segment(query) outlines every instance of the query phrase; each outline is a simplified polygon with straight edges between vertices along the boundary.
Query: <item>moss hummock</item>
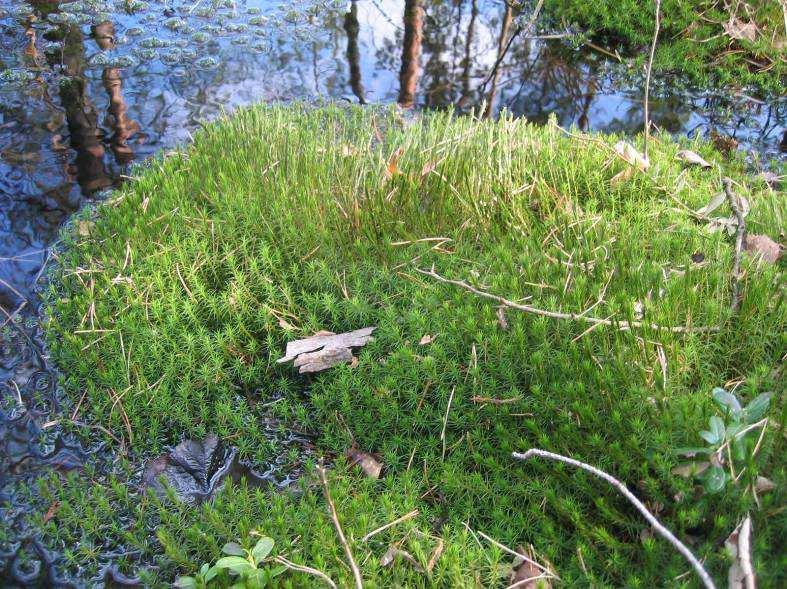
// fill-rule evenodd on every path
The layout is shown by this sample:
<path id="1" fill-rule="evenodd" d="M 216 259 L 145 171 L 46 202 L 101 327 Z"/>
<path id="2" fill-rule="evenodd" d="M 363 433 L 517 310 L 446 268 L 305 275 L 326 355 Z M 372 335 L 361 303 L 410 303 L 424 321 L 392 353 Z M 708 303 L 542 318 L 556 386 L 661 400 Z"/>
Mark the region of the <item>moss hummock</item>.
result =
<path id="1" fill-rule="evenodd" d="M 265 432 L 263 421 L 315 432 L 318 454 L 340 457 L 354 439 L 360 449 L 376 453 L 386 467 L 381 481 L 366 480 L 339 457 L 331 482 L 335 503 L 369 586 L 505 587 L 510 557 L 467 532 L 464 521 L 509 546 L 528 543 L 552 563 L 566 586 L 695 586 L 687 562 L 666 543 L 651 536 L 636 511 L 602 481 L 553 463 L 512 461 L 511 452 L 539 447 L 583 460 L 620 477 L 722 579 L 729 564 L 722 544 L 747 510 L 754 516 L 753 558 L 762 587 L 785 583 L 784 538 L 785 463 L 783 386 L 775 372 L 787 341 L 782 268 L 744 257 L 743 303 L 736 317 L 729 310 L 733 240 L 723 233 L 710 233 L 690 215 L 721 189 L 719 172 L 685 167 L 675 156 L 681 146 L 664 135 L 652 138 L 650 170 L 625 174 L 628 165 L 611 150 L 618 137 L 568 135 L 552 123 L 542 128 L 504 117 L 497 123 L 443 113 L 405 120 L 397 110 L 297 106 L 252 108 L 204 127 L 191 147 L 154 162 L 66 236 L 50 307 L 51 348 L 74 406 L 81 401 L 79 420 L 103 426 L 147 459 L 182 439 L 215 432 L 260 467 L 275 459 L 281 451 Z M 97 545 L 131 550 L 122 567 L 132 569 L 139 554 L 161 567 L 147 573 L 153 586 L 218 557 L 222 544 L 258 527 L 293 561 L 320 568 L 345 585 L 352 580 L 319 490 L 305 486 L 303 496 L 277 496 L 239 486 L 225 489 L 211 506 L 195 508 L 141 495 L 120 473 L 103 484 L 84 477 L 42 482 L 43 498 L 60 501 L 60 509 L 43 528 L 47 541 L 67 548 L 72 565 L 95 569 Z M 737 484 L 713 496 L 673 473 L 678 446 L 696 446 L 714 408 L 711 389 L 733 382 L 744 401 L 770 389 L 776 393 L 762 445 Z M 308 378 L 277 362 L 288 341 L 322 330 L 340 332 L 376 325 L 375 340 L 357 352 L 359 361 Z M 662 325 L 720 326 L 720 332 L 677 334 L 646 328 L 625 331 L 508 311 L 503 325 L 494 304 L 416 272 L 433 266 L 440 274 L 537 307 L 622 320 L 644 319 Z M 750 202 L 749 230 L 777 237 L 787 204 L 767 187 L 744 176 L 741 162 L 720 164 Z M 390 569 L 379 565 L 389 543 L 404 539 L 402 546 L 424 565 L 441 538 L 447 548 L 429 575 L 400 560 Z M 416 508 L 420 515 L 361 544 L 362 535 Z M 755 500 L 744 489 L 758 474 L 774 481 L 776 490 Z M 722 158 L 705 143 L 687 145 L 714 163 Z M 313 578 L 288 573 L 282 583 L 314 587 Z"/>

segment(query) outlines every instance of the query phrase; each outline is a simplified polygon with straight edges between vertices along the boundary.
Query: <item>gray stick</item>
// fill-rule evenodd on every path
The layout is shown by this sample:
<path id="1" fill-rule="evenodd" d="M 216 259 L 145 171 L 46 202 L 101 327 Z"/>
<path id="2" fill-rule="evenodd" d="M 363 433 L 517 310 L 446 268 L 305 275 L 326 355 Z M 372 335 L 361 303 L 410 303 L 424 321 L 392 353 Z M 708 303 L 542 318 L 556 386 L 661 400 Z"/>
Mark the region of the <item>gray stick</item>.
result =
<path id="1" fill-rule="evenodd" d="M 627 498 L 651 525 L 655 531 L 673 545 L 690 563 L 702 580 L 707 589 L 716 589 L 713 581 L 701 563 L 685 544 L 684 544 L 652 514 L 636 496 L 627 489 L 624 483 L 609 474 L 586 463 L 558 454 L 539 449 L 531 449 L 523 453 L 513 452 L 513 457 L 520 460 L 527 460 L 534 455 L 562 462 L 584 470 L 608 482 Z"/>

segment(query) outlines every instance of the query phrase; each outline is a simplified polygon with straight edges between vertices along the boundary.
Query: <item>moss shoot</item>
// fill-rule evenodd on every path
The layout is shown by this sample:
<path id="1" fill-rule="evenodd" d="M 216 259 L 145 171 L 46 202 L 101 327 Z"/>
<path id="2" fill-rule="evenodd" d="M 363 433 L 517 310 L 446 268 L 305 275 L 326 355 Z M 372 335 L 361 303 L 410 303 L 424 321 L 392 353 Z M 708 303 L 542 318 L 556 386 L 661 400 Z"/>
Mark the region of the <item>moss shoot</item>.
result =
<path id="1" fill-rule="evenodd" d="M 784 383 L 777 370 L 787 339 L 782 268 L 744 256 L 743 302 L 736 316 L 730 310 L 730 275 L 735 241 L 723 232 L 710 232 L 690 214 L 720 190 L 720 172 L 686 166 L 675 155 L 683 146 L 720 165 L 750 204 L 749 231 L 778 237 L 787 202 L 702 142 L 679 145 L 664 135 L 651 138 L 651 169 L 636 172 L 612 151 L 617 137 L 569 135 L 552 123 L 542 128 L 504 117 L 497 123 L 443 113 L 408 119 L 396 111 L 333 106 L 317 109 L 258 106 L 205 126 L 189 148 L 154 162 L 107 202 L 85 216 L 65 238 L 50 302 L 51 349 L 80 422 L 101 426 L 134 451 L 134 460 L 106 479 L 91 475 L 41 481 L 42 511 L 33 516 L 50 544 L 66 548 L 69 563 L 89 575 L 108 546 L 122 553 L 121 568 L 133 571 L 139 557 L 158 566 L 144 573 L 151 586 L 162 585 L 219 557 L 221 546 L 259 528 L 292 561 L 320 568 L 345 587 L 352 581 L 322 496 L 306 475 L 300 494 L 280 494 L 229 484 L 211 505 L 192 507 L 137 491 L 138 465 L 181 439 L 216 432 L 262 469 L 282 452 L 264 431 L 271 418 L 290 428 L 315 432 L 318 453 L 337 458 L 330 483 L 340 517 L 369 587 L 504 587 L 512 558 L 466 530 L 463 521 L 510 547 L 529 544 L 552 564 L 566 586 L 697 586 L 685 560 L 657 536 L 627 502 L 599 479 L 550 462 L 515 462 L 510 453 L 538 447 L 586 461 L 622 479 L 722 580 L 730 563 L 722 543 L 747 511 L 754 517 L 753 558 L 761 587 L 785 586 L 787 569 L 780 543 L 785 536 Z M 703 492 L 696 481 L 673 474 L 679 446 L 697 446 L 715 408 L 710 391 L 727 383 L 744 401 L 773 390 L 769 424 L 756 456 L 738 465 L 742 477 L 714 496 Z M 359 362 L 307 377 L 277 362 L 287 342 L 323 330 L 340 332 L 376 325 L 375 340 L 357 352 Z M 506 311 L 502 322 L 493 303 L 415 272 L 432 266 L 440 274 L 540 308 L 629 321 L 640 318 L 663 325 L 720 326 L 718 333 L 672 333 L 647 328 L 627 330 Z M 368 480 L 340 457 L 354 439 L 360 449 L 377 454 L 386 467 L 381 480 Z M 439 541 L 446 548 L 430 573 L 421 572 L 404 560 L 384 568 L 379 562 L 390 543 L 397 542 L 425 567 Z M 415 508 L 419 515 L 362 543 L 360 537 Z M 747 486 L 762 475 L 777 486 L 755 502 Z M 314 586 L 315 578 L 290 572 L 278 578 L 284 586 Z M 61 507 L 47 522 L 43 514 L 55 499 Z"/>

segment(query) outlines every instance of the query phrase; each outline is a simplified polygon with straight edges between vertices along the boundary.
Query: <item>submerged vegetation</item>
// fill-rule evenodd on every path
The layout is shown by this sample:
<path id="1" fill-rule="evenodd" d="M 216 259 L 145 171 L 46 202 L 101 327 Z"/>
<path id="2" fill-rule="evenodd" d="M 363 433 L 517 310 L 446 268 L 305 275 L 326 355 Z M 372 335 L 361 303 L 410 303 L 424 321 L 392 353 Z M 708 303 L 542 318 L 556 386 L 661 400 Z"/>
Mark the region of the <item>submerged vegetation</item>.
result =
<path id="1" fill-rule="evenodd" d="M 98 570 L 98 547 L 117 551 L 120 567 L 157 587 L 222 558 L 222 546 L 257 531 L 276 541 L 271 555 L 321 570 L 342 587 L 353 581 L 323 497 L 309 468 L 295 494 L 229 483 L 210 504 L 196 505 L 138 490 L 139 464 L 180 441 L 214 432 L 260 468 L 272 462 L 282 450 L 267 432 L 270 423 L 313 433 L 318 453 L 332 460 L 329 491 L 367 586 L 507 587 L 513 558 L 477 532 L 510 546 L 528 545 L 568 586 L 694 586 L 697 582 L 684 558 L 658 537 L 624 499 L 592 475 L 541 461 L 516 462 L 510 454 L 535 447 L 573 457 L 615 474 L 721 579 L 731 563 L 723 543 L 747 512 L 753 518 L 752 557 L 761 587 L 784 586 L 787 572 L 779 541 L 785 536 L 784 379 L 778 374 L 787 328 L 782 265 L 743 255 L 740 309 L 729 305 L 735 241 L 724 231 L 711 232 L 695 212 L 721 190 L 719 170 L 688 165 L 675 154 L 684 147 L 719 165 L 751 207 L 746 223 L 751 232 L 778 237 L 787 206 L 764 182 L 745 177 L 741 160 L 728 162 L 706 142 L 680 145 L 663 135 L 650 138 L 650 167 L 631 167 L 614 147 L 618 137 L 567 134 L 553 123 L 540 128 L 504 116 L 498 123 L 444 113 L 404 119 L 399 111 L 333 106 L 319 109 L 257 106 L 205 126 L 190 148 L 155 161 L 95 211 L 86 211 L 65 238 L 49 304 L 52 354 L 63 371 L 75 425 L 133 453 L 111 476 L 52 477 L 41 482 L 42 511 L 33 518 L 49 544 L 64 548 L 68 563 L 88 575 Z M 762 435 L 746 436 L 732 477 L 709 494 L 695 477 L 677 474 L 681 447 L 694 446 L 713 415 L 732 429 L 733 411 L 718 418 L 719 386 L 735 390 L 735 411 L 771 391 L 761 426 Z M 324 330 L 344 332 L 375 325 L 374 339 L 357 352 L 357 361 L 311 376 L 276 363 L 288 342 Z M 418 272 L 429 271 L 537 308 L 609 319 L 612 326 L 520 313 Z M 353 446 L 374 454 L 384 467 L 381 479 L 367 478 L 342 456 Z M 283 586 L 316 586 L 315 577 L 289 570 L 274 579 Z M 415 510 L 417 514 L 364 540 L 363 536 Z M 680 334 L 650 325 L 690 327 Z M 760 478 L 774 488 L 756 495 Z M 619 330 L 622 321 L 646 324 Z"/>
<path id="2" fill-rule="evenodd" d="M 787 86 L 787 22 L 783 2 L 772 1 L 662 0 L 662 28 L 654 64 L 656 71 L 678 73 L 704 86 L 754 86 L 766 92 L 783 95 Z M 599 0 L 591 3 L 581 0 L 546 0 L 544 9 L 554 21 L 577 26 L 596 42 L 612 51 L 618 49 L 637 55 L 643 53 L 653 37 L 656 0 Z"/>

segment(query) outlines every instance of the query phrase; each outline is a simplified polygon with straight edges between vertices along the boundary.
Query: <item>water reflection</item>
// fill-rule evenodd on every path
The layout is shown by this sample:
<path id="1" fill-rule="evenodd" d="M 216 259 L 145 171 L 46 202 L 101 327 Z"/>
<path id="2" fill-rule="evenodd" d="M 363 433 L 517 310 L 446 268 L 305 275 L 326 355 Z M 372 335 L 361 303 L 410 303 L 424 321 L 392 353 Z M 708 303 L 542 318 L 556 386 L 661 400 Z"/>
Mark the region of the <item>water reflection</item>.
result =
<path id="1" fill-rule="evenodd" d="M 55 464 L 77 466 L 80 457 L 72 442 L 59 438 L 57 393 L 52 392 L 52 402 L 28 411 L 27 383 L 42 367 L 37 291 L 60 227 L 74 211 L 128 174 L 128 165 L 186 140 L 203 120 L 251 102 L 322 97 L 366 103 L 398 103 L 407 108 L 456 108 L 463 113 L 486 104 L 484 115 L 493 116 L 503 108 L 541 124 L 554 115 L 562 126 L 633 134 L 643 127 L 640 83 L 622 67 L 605 61 L 598 53 L 577 50 L 564 38 L 529 38 L 521 34 L 519 9 L 501 0 L 278 0 L 178 0 L 150 4 L 136 0 L 79 0 L 75 2 L 6 0 L 0 9 L 0 326 L 0 388 L 14 410 L 0 410 L 0 446 L 24 456 L 24 468 L 0 460 L 0 498 L 13 496 L 12 483 L 32 477 Z M 763 156 L 776 157 L 787 148 L 787 100 L 766 102 L 718 93 L 671 92 L 670 80 L 656 80 L 651 106 L 654 125 L 671 133 L 733 136 L 742 149 L 755 149 Z M 46 437 L 45 449 L 35 446 L 35 439 Z"/>

